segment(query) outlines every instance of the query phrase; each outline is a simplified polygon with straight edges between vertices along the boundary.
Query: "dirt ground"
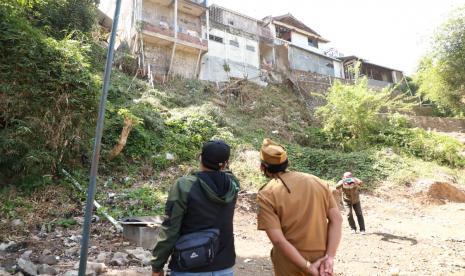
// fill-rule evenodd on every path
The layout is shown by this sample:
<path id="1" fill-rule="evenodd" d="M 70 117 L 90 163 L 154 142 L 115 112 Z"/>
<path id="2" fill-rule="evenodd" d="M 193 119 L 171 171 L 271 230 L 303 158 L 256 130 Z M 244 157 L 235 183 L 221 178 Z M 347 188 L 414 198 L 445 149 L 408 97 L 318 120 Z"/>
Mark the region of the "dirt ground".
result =
<path id="1" fill-rule="evenodd" d="M 367 230 L 366 235 L 352 234 L 344 214 L 344 220 L 342 241 L 335 262 L 335 275 L 465 275 L 465 203 L 445 203 L 428 201 L 410 188 L 400 191 L 383 184 L 379 189 L 370 194 L 361 195 L 361 199 Z M 245 193 L 240 195 L 234 221 L 237 254 L 236 275 L 247 276 L 274 275 L 269 256 L 271 245 L 265 233 L 256 230 L 256 209 L 254 193 Z M 71 269 L 78 260 L 80 225 L 64 230 L 56 230 L 52 233 L 41 235 L 38 230 L 30 229 L 25 232 L 16 232 L 2 233 L 3 240 L 13 240 L 17 242 L 16 248 L 10 253 L 0 253 L 0 267 L 12 267 L 19 256 L 27 250 L 33 250 L 31 258 L 33 262 L 46 248 L 61 258 L 55 267 L 62 272 Z M 106 252 L 110 254 L 134 247 L 123 240 L 120 234 L 116 234 L 108 222 L 102 220 L 93 225 L 89 259 L 94 260 L 100 252 Z M 104 276 L 113 276 L 150 275 L 150 266 L 143 267 L 137 262 L 131 261 L 126 266 L 120 267 L 109 266 L 109 270 Z M 105 262 L 109 265 L 109 257 Z"/>
<path id="2" fill-rule="evenodd" d="M 408 190 L 394 194 L 388 192 L 389 187 L 384 186 L 370 195 L 362 195 L 361 199 L 367 230 L 366 235 L 355 234 L 351 233 L 344 213 L 344 219 L 342 240 L 335 261 L 335 270 L 337 275 L 465 275 L 465 203 L 454 203 L 438 204 L 425 202 L 424 198 L 418 198 L 412 195 Z M 237 275 L 273 275 L 269 254 L 271 247 L 265 233 L 256 231 L 255 213 L 250 208 L 239 208 L 235 218 L 236 250 L 239 257 L 236 267 Z M 248 205 L 241 202 L 241 206 Z"/>

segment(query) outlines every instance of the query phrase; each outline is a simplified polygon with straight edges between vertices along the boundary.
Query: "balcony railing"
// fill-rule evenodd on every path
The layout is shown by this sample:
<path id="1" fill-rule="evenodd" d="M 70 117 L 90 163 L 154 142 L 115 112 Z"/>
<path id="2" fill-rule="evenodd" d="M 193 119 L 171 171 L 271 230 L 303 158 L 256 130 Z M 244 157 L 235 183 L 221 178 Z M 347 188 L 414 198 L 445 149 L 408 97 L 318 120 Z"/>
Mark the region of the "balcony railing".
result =
<path id="1" fill-rule="evenodd" d="M 191 2 L 192 2 L 199 5 L 206 7 L 206 0 L 186 0 L 184 1 Z"/>
<path id="2" fill-rule="evenodd" d="M 155 22 L 155 24 L 150 23 L 143 20 L 142 25 L 142 30 L 170 37 L 174 42 L 175 36 L 174 31 L 174 27 L 166 22 L 162 21 Z M 185 42 L 197 45 L 203 47 L 208 47 L 208 40 L 202 39 L 197 31 L 190 30 L 178 27 L 177 38 L 179 43 Z"/>

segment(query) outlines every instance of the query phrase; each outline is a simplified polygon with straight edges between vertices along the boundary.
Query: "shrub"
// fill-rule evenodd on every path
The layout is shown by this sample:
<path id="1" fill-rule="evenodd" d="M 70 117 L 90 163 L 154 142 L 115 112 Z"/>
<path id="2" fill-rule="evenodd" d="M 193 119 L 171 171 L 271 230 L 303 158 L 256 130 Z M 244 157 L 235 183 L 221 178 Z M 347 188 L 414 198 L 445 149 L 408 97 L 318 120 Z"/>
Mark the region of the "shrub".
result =
<path id="1" fill-rule="evenodd" d="M 419 158 L 426 161 L 435 161 L 441 164 L 456 167 L 461 167 L 465 166 L 465 158 L 463 155 L 465 148 L 459 141 L 451 137 L 441 134 L 417 128 L 411 129 L 398 129 L 385 136 L 389 138 L 384 143 L 398 149 L 400 151 Z"/>
<path id="2" fill-rule="evenodd" d="M 387 151 L 383 151 L 368 150 L 348 153 L 335 150 L 330 150 L 316 149 L 303 147 L 289 146 L 288 149 L 291 169 L 313 174 L 323 179 L 335 182 L 340 179 L 344 172 L 351 171 L 354 175 L 363 180 L 365 184 L 365 188 L 370 189 L 374 187 L 376 183 L 384 179 L 392 172 L 406 166 L 401 158 Z"/>
<path id="3" fill-rule="evenodd" d="M 366 78 L 362 78 L 357 80 L 354 85 L 348 85 L 337 82 L 330 88 L 327 99 L 327 104 L 317 109 L 317 115 L 323 120 L 323 130 L 331 141 L 336 143 L 339 147 L 350 150 L 359 149 L 369 144 L 369 137 L 378 134 L 384 127 L 384 122 L 380 120 L 379 113 L 381 109 L 406 108 L 397 98 L 390 98 L 390 93 L 387 89 L 380 92 L 376 92 L 368 88 Z"/>
<path id="4" fill-rule="evenodd" d="M 87 55 L 87 48 L 79 42 L 66 39 L 59 41 L 46 37 L 34 28 L 8 5 L 0 4 L 0 75 L 0 178 L 2 183 L 8 183 L 4 179 L 29 187 L 49 182 L 47 175 L 54 173 L 59 165 L 70 161 L 79 155 L 83 142 L 87 140 L 92 130 L 91 126 L 95 112 L 98 81 L 91 70 Z"/>
<path id="5" fill-rule="evenodd" d="M 21 11 L 26 19 L 27 18 L 33 26 L 40 28 L 44 33 L 57 39 L 64 39 L 68 34 L 77 32 L 84 33 L 89 33 L 93 28 L 97 14 L 96 9 L 96 0 L 24 0 L 20 1 L 14 0 L 7 0 L 7 2 L 13 2 Z"/>

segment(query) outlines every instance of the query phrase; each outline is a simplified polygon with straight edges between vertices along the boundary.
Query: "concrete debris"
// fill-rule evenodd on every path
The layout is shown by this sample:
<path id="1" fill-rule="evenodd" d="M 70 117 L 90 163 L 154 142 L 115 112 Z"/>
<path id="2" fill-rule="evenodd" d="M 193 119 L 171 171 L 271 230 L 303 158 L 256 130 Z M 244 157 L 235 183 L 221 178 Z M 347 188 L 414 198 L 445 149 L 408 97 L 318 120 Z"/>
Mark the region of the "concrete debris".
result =
<path id="1" fill-rule="evenodd" d="M 52 255 L 43 255 L 39 257 L 39 263 L 41 264 L 54 265 L 58 263 L 58 260 L 56 256 Z"/>
<path id="2" fill-rule="evenodd" d="M 97 262 L 101 263 L 105 263 L 106 259 L 107 259 L 108 253 L 104 252 L 100 252 L 102 253 L 99 253 L 96 259 Z"/>
<path id="3" fill-rule="evenodd" d="M 1 243 L 0 246 L 0 251 L 5 251 L 7 250 L 16 244 L 14 241 L 10 241 L 7 243 Z"/>
<path id="4" fill-rule="evenodd" d="M 37 269 L 40 275 L 46 274 L 51 275 L 57 275 L 58 273 L 58 271 L 53 267 L 49 265 L 45 264 L 42 264 L 37 266 Z"/>
<path id="5" fill-rule="evenodd" d="M 124 266 L 129 262 L 128 258 L 128 254 L 126 253 L 120 252 L 116 252 L 113 256 L 112 260 L 110 262 L 111 265 L 116 266 Z"/>
<path id="6" fill-rule="evenodd" d="M 66 272 L 62 275 L 65 276 L 78 276 L 78 271 L 76 270 L 71 270 Z M 85 275 L 86 276 L 96 276 L 96 273 L 95 272 L 90 270 L 86 270 Z"/>
<path id="7" fill-rule="evenodd" d="M 175 159 L 175 156 L 171 153 L 166 153 L 166 157 L 165 155 L 166 160 L 170 160 L 170 161 Z"/>
<path id="8" fill-rule="evenodd" d="M 87 262 L 86 271 L 91 271 L 95 272 L 96 275 L 103 273 L 107 271 L 107 268 L 105 264 L 103 263 L 91 262 Z M 79 269 L 79 262 L 77 262 L 74 267 L 74 269 Z"/>
<path id="9" fill-rule="evenodd" d="M 126 251 L 129 255 L 130 257 L 135 259 L 139 261 L 144 265 L 150 265 L 151 259 L 152 259 L 152 255 L 150 251 L 146 250 L 145 250 L 141 247 L 137 247 L 137 248 L 133 250 L 127 249 Z"/>
<path id="10" fill-rule="evenodd" d="M 20 227 L 24 225 L 24 222 L 22 220 L 18 219 L 14 219 L 11 223 L 11 225 L 13 228 L 17 228 Z"/>
<path id="11" fill-rule="evenodd" d="M 21 258 L 19 258 L 17 262 L 18 266 L 22 272 L 27 273 L 25 274 L 30 275 L 34 276 L 37 275 L 37 266 L 32 263 L 31 261 Z"/>
<path id="12" fill-rule="evenodd" d="M 32 253 L 32 250 L 28 250 L 24 252 L 20 257 L 22 259 L 26 260 L 30 260 L 30 257 Z"/>

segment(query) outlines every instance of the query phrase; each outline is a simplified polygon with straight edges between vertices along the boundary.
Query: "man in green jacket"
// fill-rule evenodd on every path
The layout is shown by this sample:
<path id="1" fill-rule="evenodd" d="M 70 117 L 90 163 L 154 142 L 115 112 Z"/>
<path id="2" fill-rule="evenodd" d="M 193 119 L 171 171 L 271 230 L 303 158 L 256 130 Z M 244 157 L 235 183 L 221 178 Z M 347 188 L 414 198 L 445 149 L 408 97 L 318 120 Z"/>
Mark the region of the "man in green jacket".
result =
<path id="1" fill-rule="evenodd" d="M 230 154 L 230 147 L 224 141 L 216 140 L 204 144 L 200 158 L 200 171 L 188 176 L 179 178 L 169 193 L 165 208 L 165 217 L 153 252 L 152 267 L 152 276 L 163 275 L 163 267 L 172 253 L 176 242 L 180 236 L 212 228 L 219 229 L 219 247 L 211 264 L 186 271 L 172 257 L 169 266 L 172 276 L 185 276 L 194 275 L 198 276 L 211 275 L 232 276 L 235 262 L 235 254 L 233 230 L 233 216 L 239 188 L 239 180 L 230 172 L 226 170 Z"/>

